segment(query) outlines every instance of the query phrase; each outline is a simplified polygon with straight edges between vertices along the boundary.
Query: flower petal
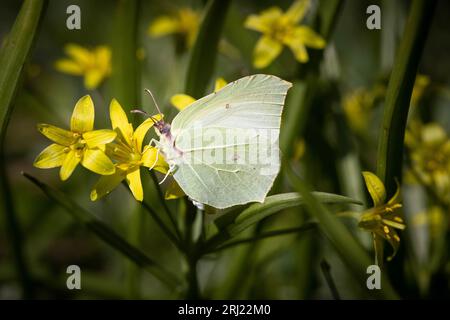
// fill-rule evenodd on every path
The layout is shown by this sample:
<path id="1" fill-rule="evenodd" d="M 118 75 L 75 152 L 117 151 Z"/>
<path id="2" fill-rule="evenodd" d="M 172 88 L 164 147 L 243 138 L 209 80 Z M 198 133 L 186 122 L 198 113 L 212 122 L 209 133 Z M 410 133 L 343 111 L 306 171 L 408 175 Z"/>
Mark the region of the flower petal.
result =
<path id="1" fill-rule="evenodd" d="M 96 61 L 96 66 L 102 71 L 104 76 L 106 76 L 110 74 L 111 70 L 111 60 L 112 52 L 110 48 L 106 46 L 99 46 L 95 48 L 94 53 Z"/>
<path id="2" fill-rule="evenodd" d="M 92 53 L 87 49 L 79 45 L 70 43 L 65 46 L 64 50 L 69 57 L 70 57 L 81 66 L 86 66 L 92 63 L 93 57 Z"/>
<path id="3" fill-rule="evenodd" d="M 393 197 L 388 201 L 388 205 L 392 205 L 399 202 L 400 192 L 400 185 L 397 179 L 395 179 L 395 180 L 397 187 L 396 191 Z"/>
<path id="4" fill-rule="evenodd" d="M 66 59 L 60 59 L 56 61 L 54 65 L 57 70 L 61 72 L 73 75 L 82 75 L 84 71 L 83 67 L 79 65 L 79 64 L 72 60 Z"/>
<path id="5" fill-rule="evenodd" d="M 158 155 L 157 156 L 158 150 L 158 149 L 152 146 L 147 146 L 144 150 L 141 159 L 142 162 L 145 167 L 151 168 L 165 174 L 168 170 L 168 165 L 164 157 L 161 153 L 160 151 Z"/>
<path id="6" fill-rule="evenodd" d="M 121 170 L 117 169 L 116 170 L 115 174 L 100 177 L 100 178 L 94 186 L 92 192 L 91 190 L 90 197 L 91 201 L 95 201 L 110 193 L 110 192 L 120 184 L 120 182 L 124 180 L 127 173 Z"/>
<path id="7" fill-rule="evenodd" d="M 170 100 L 171 103 L 180 111 L 184 109 L 191 104 L 197 100 L 188 95 L 184 94 L 177 94 L 173 96 L 172 96 Z"/>
<path id="8" fill-rule="evenodd" d="M 317 49 L 322 49 L 326 46 L 326 42 L 323 38 L 322 36 L 321 36 L 309 27 L 305 26 L 300 26 L 295 29 L 294 36 L 296 40 L 304 44 L 305 46 Z"/>
<path id="9" fill-rule="evenodd" d="M 297 61 L 304 63 L 308 62 L 309 58 L 305 45 L 302 42 L 298 41 L 288 41 L 287 44 L 292 51 Z"/>
<path id="10" fill-rule="evenodd" d="M 126 175 L 127 182 L 129 185 L 131 191 L 136 200 L 141 201 L 143 200 L 143 191 L 139 167 L 138 168 L 130 172 Z"/>
<path id="11" fill-rule="evenodd" d="M 272 7 L 263 11 L 258 15 L 250 15 L 246 20 L 244 24 L 246 28 L 247 28 L 264 33 L 269 33 L 271 30 L 274 22 L 282 17 L 282 12 L 280 8 L 276 7 Z"/>
<path id="12" fill-rule="evenodd" d="M 373 201 L 374 206 L 376 207 L 381 205 L 385 203 L 386 197 L 386 193 L 385 188 L 381 180 L 374 174 L 370 172 L 366 171 L 365 171 L 363 172 L 362 172 L 365 182 L 367 188 L 370 194 Z"/>
<path id="13" fill-rule="evenodd" d="M 75 137 L 73 132 L 59 128 L 58 127 L 46 124 L 38 124 L 37 127 L 38 131 L 52 141 L 56 142 L 56 143 L 64 146 L 68 146 L 72 144 L 76 141 L 76 137 Z"/>
<path id="14" fill-rule="evenodd" d="M 148 29 L 148 34 L 153 37 L 159 37 L 174 33 L 178 31 L 179 25 L 177 19 L 167 16 L 161 16 L 151 23 Z"/>
<path id="15" fill-rule="evenodd" d="M 259 17 L 261 16 L 253 14 L 249 16 L 248 16 L 244 23 L 244 26 L 249 29 L 261 32 L 262 33 L 268 33 L 270 30 L 270 26 L 266 24 L 264 20 Z"/>
<path id="16" fill-rule="evenodd" d="M 142 149 L 142 144 L 145 137 L 145 136 L 150 128 L 154 125 L 154 121 L 158 121 L 162 119 L 163 118 L 162 114 L 160 114 L 152 116 L 152 118 L 147 119 L 137 127 L 133 135 L 133 139 L 135 143 L 136 149 L 140 153 Z"/>
<path id="17" fill-rule="evenodd" d="M 393 250 L 393 253 L 389 256 L 387 257 L 387 261 L 391 261 L 396 254 L 400 245 L 400 238 L 394 228 L 388 227 L 389 226 L 384 226 L 381 230 L 377 231 L 378 236 L 383 238 L 386 239 L 391 246 Z"/>
<path id="18" fill-rule="evenodd" d="M 51 144 L 40 153 L 36 158 L 33 164 L 35 167 L 43 169 L 53 168 L 61 166 L 67 154 L 65 151 L 67 147 L 57 144 Z"/>
<path id="19" fill-rule="evenodd" d="M 298 0 L 294 2 L 293 2 L 289 9 L 286 12 L 284 16 L 286 18 L 293 22 L 297 23 L 301 21 L 305 15 L 310 5 L 310 1 L 308 0 Z"/>
<path id="20" fill-rule="evenodd" d="M 257 68 L 262 68 L 266 67 L 281 53 L 282 49 L 282 45 L 280 42 L 276 41 L 271 38 L 267 36 L 262 36 L 255 46 L 254 55 L 254 66 Z"/>
<path id="21" fill-rule="evenodd" d="M 116 138 L 117 134 L 115 131 L 107 129 L 102 129 L 100 130 L 95 130 L 86 132 L 82 134 L 82 136 L 89 148 L 94 148 L 108 143 L 113 141 Z"/>
<path id="22" fill-rule="evenodd" d="M 226 81 L 222 78 L 220 77 L 216 79 L 215 83 L 214 92 L 216 92 L 220 90 L 227 85 L 227 81 Z"/>
<path id="23" fill-rule="evenodd" d="M 77 102 L 73 111 L 71 119 L 71 130 L 75 132 L 80 132 L 80 133 L 93 130 L 95 113 L 93 101 L 89 95 L 86 95 L 81 98 Z"/>
<path id="24" fill-rule="evenodd" d="M 104 175 L 110 175 L 114 173 L 115 169 L 114 165 L 110 159 L 106 156 L 104 152 L 98 149 L 86 149 L 82 158 L 81 164 L 87 169 L 99 174 Z"/>
<path id="25" fill-rule="evenodd" d="M 110 117 L 113 130 L 119 130 L 123 138 L 125 139 L 129 146 L 131 146 L 131 141 L 133 133 L 133 127 L 129 122 L 127 116 L 125 112 L 119 103 L 116 99 L 112 99 L 110 106 Z"/>
<path id="26" fill-rule="evenodd" d="M 181 197 L 185 196 L 185 194 L 183 190 L 181 188 L 176 181 L 173 181 L 169 186 L 165 193 L 165 199 L 168 200 L 177 199 Z"/>
<path id="27" fill-rule="evenodd" d="M 88 90 L 92 90 L 98 87 L 104 78 L 105 74 L 104 71 L 98 68 L 90 68 L 85 74 L 84 81 L 84 85 Z"/>
<path id="28" fill-rule="evenodd" d="M 79 163 L 81 159 L 78 155 L 77 157 L 76 151 L 72 150 L 70 150 L 67 154 L 63 162 L 59 172 L 60 176 L 60 179 L 63 181 L 67 180 L 71 175 Z"/>

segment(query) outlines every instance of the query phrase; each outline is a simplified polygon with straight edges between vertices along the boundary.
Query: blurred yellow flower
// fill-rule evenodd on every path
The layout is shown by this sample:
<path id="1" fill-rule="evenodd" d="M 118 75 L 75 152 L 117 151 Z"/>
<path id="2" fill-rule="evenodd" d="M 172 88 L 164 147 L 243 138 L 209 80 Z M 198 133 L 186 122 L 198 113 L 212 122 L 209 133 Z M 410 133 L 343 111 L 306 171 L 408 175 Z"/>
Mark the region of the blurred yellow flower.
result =
<path id="1" fill-rule="evenodd" d="M 71 119 L 71 127 L 70 131 L 46 124 L 38 124 L 38 130 L 45 136 L 54 142 L 40 153 L 34 161 L 34 166 L 42 169 L 61 167 L 60 172 L 60 177 L 63 181 L 69 178 L 79 163 L 89 170 L 102 175 L 112 175 L 115 171 L 114 163 L 104 154 L 105 144 L 114 140 L 116 136 L 116 132 L 109 130 L 93 130 L 95 113 L 93 101 L 88 94 L 79 100 L 76 104 Z"/>
<path id="2" fill-rule="evenodd" d="M 193 10 L 189 8 L 181 8 L 176 11 L 174 15 L 170 16 L 161 16 L 151 23 L 148 29 L 148 34 L 153 37 L 160 37 L 168 35 L 173 34 L 181 36 L 184 40 L 187 47 L 191 47 L 194 43 L 198 30 L 200 23 L 201 18 L 200 13 Z"/>
<path id="3" fill-rule="evenodd" d="M 445 210 L 438 206 L 433 206 L 428 208 L 424 211 L 417 214 L 413 217 L 412 224 L 415 226 L 422 226 L 424 225 L 428 227 L 430 234 L 431 238 L 436 238 L 442 235 L 442 233 L 446 231 L 448 227 L 448 223 L 446 217 Z"/>
<path id="4" fill-rule="evenodd" d="M 408 128 L 405 135 L 405 143 L 410 151 L 411 176 L 416 176 L 419 181 L 434 189 L 439 196 L 447 202 L 450 200 L 450 140 L 445 131 L 441 126 L 435 123 L 423 124 L 416 121 L 411 123 Z"/>
<path id="5" fill-rule="evenodd" d="M 389 261 L 394 257 L 398 250 L 400 242 L 400 238 L 395 229 L 401 230 L 405 229 L 405 225 L 401 215 L 401 211 L 399 209 L 403 206 L 400 202 L 400 187 L 398 186 L 395 194 L 386 204 L 386 193 L 385 188 L 381 180 L 373 173 L 365 171 L 363 174 L 366 186 L 373 201 L 373 207 L 363 212 L 360 218 L 358 226 L 363 229 L 372 233 L 374 241 L 376 264 L 382 265 L 383 259 L 383 239 L 389 242 L 393 249 L 393 254 L 386 259 Z"/>
<path id="6" fill-rule="evenodd" d="M 412 106 L 417 106 L 425 91 L 429 85 L 431 81 L 429 77 L 425 75 L 419 74 L 416 77 L 412 93 L 411 102 Z"/>
<path id="7" fill-rule="evenodd" d="M 377 99 L 384 96 L 385 92 L 385 87 L 381 85 L 377 85 L 372 89 L 360 88 L 344 96 L 342 103 L 343 108 L 348 124 L 352 130 L 358 133 L 362 133 L 367 130 L 370 122 L 372 113 L 371 113 Z"/>
<path id="8" fill-rule="evenodd" d="M 109 47 L 105 46 L 99 46 L 91 50 L 75 44 L 67 44 L 64 49 L 65 52 L 69 58 L 58 59 L 55 63 L 55 67 L 58 71 L 72 75 L 84 77 L 84 86 L 89 90 L 97 88 L 103 80 L 111 74 L 111 51 Z"/>
<path id="9" fill-rule="evenodd" d="M 116 170 L 115 174 L 101 177 L 92 190 L 90 196 L 91 200 L 94 201 L 110 193 L 121 181 L 126 180 L 132 193 L 136 200 L 143 201 L 143 190 L 141 181 L 140 170 L 141 166 L 157 170 L 163 173 L 167 172 L 168 165 L 166 163 L 162 154 L 157 152 L 155 147 L 147 145 L 143 147 L 144 138 L 149 129 L 154 125 L 153 121 L 161 119 L 163 115 L 158 115 L 147 119 L 134 130 L 132 125 L 129 121 L 125 112 L 117 100 L 113 99 L 110 104 L 110 116 L 112 127 L 117 133 L 117 138 L 106 146 L 106 153 L 116 162 L 115 166 Z"/>
<path id="10" fill-rule="evenodd" d="M 180 111 L 184 109 L 197 100 L 189 95 L 183 94 L 176 94 L 171 97 L 171 101 L 172 105 L 176 107 Z M 165 199 L 169 200 L 176 199 L 185 195 L 183 191 L 174 180 L 169 186 L 165 194 Z M 215 82 L 214 92 L 218 91 L 228 84 L 223 78 L 217 78 Z"/>
<path id="11" fill-rule="evenodd" d="M 257 68 L 263 68 L 269 65 L 281 52 L 284 45 L 288 46 L 292 51 L 299 62 L 303 63 L 307 62 L 309 58 L 306 47 L 321 49 L 326 46 L 325 40 L 318 34 L 309 27 L 299 24 L 305 16 L 310 4 L 310 0 L 296 0 L 284 14 L 279 7 L 272 7 L 263 11 L 258 15 L 250 15 L 245 22 L 245 27 L 262 33 L 263 35 L 258 41 L 254 50 L 254 66 Z"/>

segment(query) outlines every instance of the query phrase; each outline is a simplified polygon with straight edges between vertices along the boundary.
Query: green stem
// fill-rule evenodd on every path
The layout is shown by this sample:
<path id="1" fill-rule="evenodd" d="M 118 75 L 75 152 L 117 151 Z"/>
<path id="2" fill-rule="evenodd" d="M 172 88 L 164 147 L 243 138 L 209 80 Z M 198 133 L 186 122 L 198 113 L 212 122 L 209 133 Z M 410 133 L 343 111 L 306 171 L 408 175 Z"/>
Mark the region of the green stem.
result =
<path id="1" fill-rule="evenodd" d="M 175 219 L 171 211 L 168 206 L 161 189 L 159 185 L 159 183 L 155 174 L 154 171 L 149 171 L 150 174 L 153 181 L 158 194 L 159 199 L 170 221 L 175 232 L 175 234 L 178 240 L 180 240 L 182 236 L 181 237 L 181 232 Z"/>
<path id="2" fill-rule="evenodd" d="M 379 139 L 377 163 L 377 175 L 385 184 L 388 196 L 392 196 L 395 192 L 396 188 L 395 178 L 401 181 L 402 174 L 403 151 L 404 137 L 411 96 L 417 70 L 420 59 L 431 23 L 434 10 L 436 4 L 436 0 L 414 0 L 412 3 L 409 16 L 405 27 L 405 31 L 397 55 L 387 90 L 382 127 Z"/>
<path id="3" fill-rule="evenodd" d="M 309 186 L 299 178 L 298 178 L 290 166 L 286 161 L 285 166 L 286 173 L 291 183 L 298 192 L 302 195 L 308 211 L 312 217 L 317 219 L 320 227 L 324 234 L 329 239 L 336 249 L 343 260 L 350 269 L 355 278 L 363 289 L 366 290 L 366 285 L 367 275 L 366 270 L 368 266 L 373 264 L 371 260 L 351 234 L 346 228 L 339 218 L 329 212 L 327 208 L 317 200 L 315 196 L 311 193 Z M 370 293 L 380 298 L 391 299 L 397 299 L 398 297 L 391 285 L 388 278 L 382 273 L 382 290 L 375 290 Z"/>
<path id="4" fill-rule="evenodd" d="M 331 268 L 329 264 L 326 260 L 322 260 L 320 264 L 321 269 L 332 295 L 335 300 L 340 300 L 340 296 L 338 292 L 337 288 L 331 274 Z"/>
<path id="5" fill-rule="evenodd" d="M 186 205 L 185 224 L 185 238 L 184 242 L 186 247 L 185 248 L 185 252 L 188 269 L 187 271 L 186 278 L 188 286 L 187 293 L 186 295 L 187 299 L 200 299 L 200 292 L 198 282 L 197 271 L 197 267 L 199 256 L 197 250 L 197 246 L 193 239 L 193 228 L 195 220 L 197 214 L 197 210 L 187 198 L 185 198 Z"/>
<path id="6" fill-rule="evenodd" d="M 318 223 L 310 222 L 309 223 L 305 223 L 301 226 L 297 227 L 271 231 L 260 233 L 254 236 L 247 238 L 231 241 L 220 246 L 206 250 L 206 253 L 211 253 L 215 252 L 220 251 L 234 247 L 238 245 L 246 244 L 272 237 L 285 235 L 310 230 L 316 227 Z"/>
<path id="7" fill-rule="evenodd" d="M 141 204 L 144 209 L 149 212 L 152 217 L 161 229 L 177 248 L 181 250 L 183 247 L 179 240 L 177 238 L 172 232 L 165 224 L 153 208 L 148 204 L 144 200 Z"/>
<path id="8" fill-rule="evenodd" d="M 24 67 L 29 55 L 39 27 L 40 22 L 44 14 L 47 2 L 43 0 L 26 0 L 23 4 L 19 13 L 0 53 L 0 155 L 0 202 L 6 218 L 7 229 L 11 244 L 15 262 L 22 288 L 22 293 L 25 298 L 32 298 L 32 285 L 27 265 L 24 257 L 22 236 L 20 227 L 16 212 L 11 188 L 7 174 L 7 165 L 5 157 L 5 137 L 10 118 L 14 105 L 14 99 L 16 94 L 20 87 L 20 80 Z"/>

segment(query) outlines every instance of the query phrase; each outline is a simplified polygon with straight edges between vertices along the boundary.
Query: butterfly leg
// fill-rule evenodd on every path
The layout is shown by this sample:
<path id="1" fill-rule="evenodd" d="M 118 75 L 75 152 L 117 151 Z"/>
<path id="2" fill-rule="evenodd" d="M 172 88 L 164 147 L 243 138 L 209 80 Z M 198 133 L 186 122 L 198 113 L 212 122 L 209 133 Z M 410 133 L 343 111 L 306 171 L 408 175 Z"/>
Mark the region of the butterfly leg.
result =
<path id="1" fill-rule="evenodd" d="M 159 183 L 161 185 L 173 171 L 175 171 L 175 166 L 177 165 L 171 165 L 170 164 L 169 169 L 164 177 Z"/>

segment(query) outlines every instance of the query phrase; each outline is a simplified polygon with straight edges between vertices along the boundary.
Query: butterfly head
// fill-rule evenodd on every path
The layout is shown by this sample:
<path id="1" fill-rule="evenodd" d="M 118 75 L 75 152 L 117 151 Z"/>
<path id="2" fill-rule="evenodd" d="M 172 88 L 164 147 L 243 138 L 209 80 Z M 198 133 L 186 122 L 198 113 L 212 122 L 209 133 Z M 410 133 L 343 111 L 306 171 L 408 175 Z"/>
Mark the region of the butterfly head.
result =
<path id="1" fill-rule="evenodd" d="M 156 121 L 154 119 L 154 125 L 155 127 L 161 135 L 166 135 L 170 134 L 170 124 L 166 123 L 162 120 Z M 152 119 L 153 121 L 153 118 Z"/>

